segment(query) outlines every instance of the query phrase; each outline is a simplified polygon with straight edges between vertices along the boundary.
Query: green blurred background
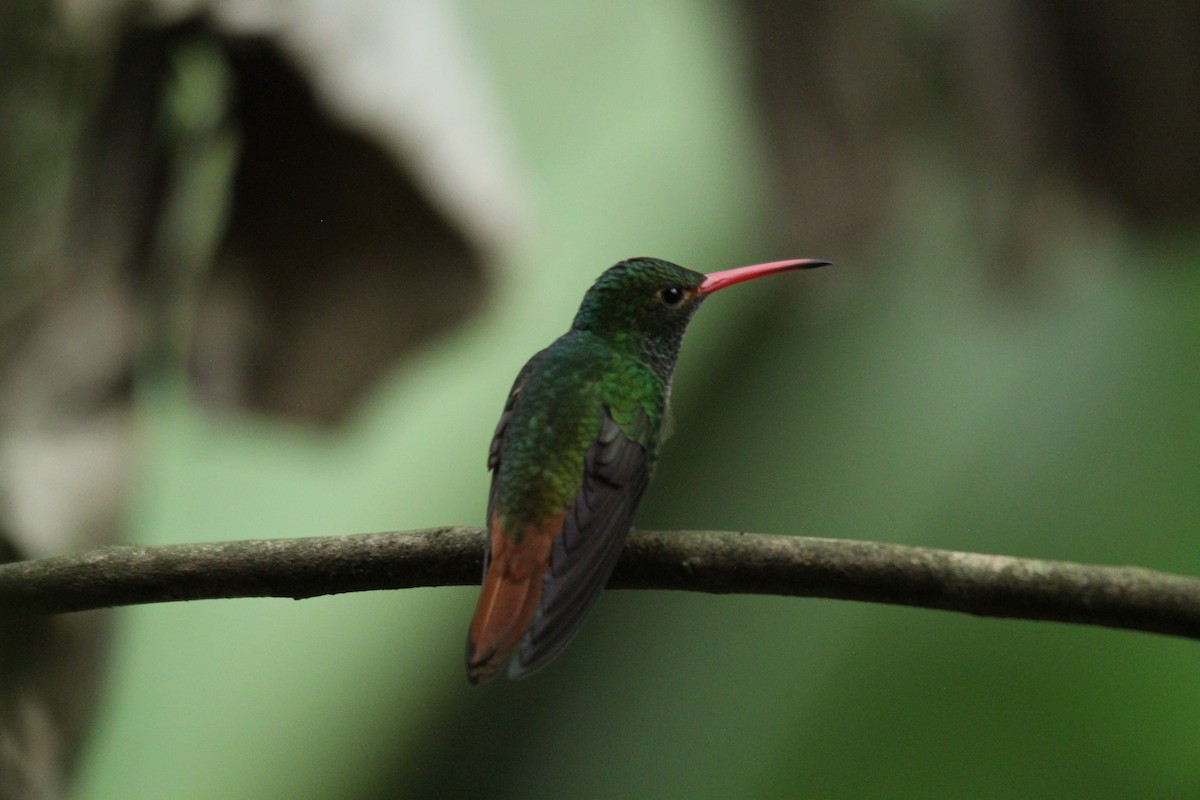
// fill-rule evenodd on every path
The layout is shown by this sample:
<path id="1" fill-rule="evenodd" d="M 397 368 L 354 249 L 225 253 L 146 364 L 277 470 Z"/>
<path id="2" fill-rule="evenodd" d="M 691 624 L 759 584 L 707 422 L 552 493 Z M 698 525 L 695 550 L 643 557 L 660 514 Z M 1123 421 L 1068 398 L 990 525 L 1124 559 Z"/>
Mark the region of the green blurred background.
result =
<path id="1" fill-rule="evenodd" d="M 196 394 L 196 300 L 235 227 L 252 254 L 265 225 L 238 209 L 273 202 L 230 197 L 257 146 L 238 117 L 245 55 L 222 40 L 246 35 L 235 13 L 122 24 L 139 36 L 164 29 L 168 103 L 153 126 L 166 180 L 146 257 L 156 339 L 142 359 L 133 394 L 139 455 L 122 538 L 142 544 L 328 534 L 482 523 L 487 442 L 513 376 L 527 357 L 564 330 L 589 282 L 615 260 L 649 254 L 705 271 L 786 257 L 827 257 L 835 267 L 739 288 L 706 305 L 684 344 L 673 396 L 675 425 L 637 525 L 854 538 L 1200 573 L 1195 543 L 1200 512 L 1200 229 L 1198 55 L 1177 43 L 1197 14 L 1168 3 L 1125 20 L 1120 4 L 953 4 L 909 1 L 854 6 L 694 3 L 406 5 L 458 32 L 424 79 L 440 94 L 458 87 L 450 73 L 470 65 L 496 154 L 449 181 L 420 146 L 400 147 L 474 266 L 431 305 L 452 324 L 422 333 L 335 414 L 296 414 L 262 394 L 226 405 Z M 324 598 L 167 604 L 120 611 L 107 682 L 75 782 L 77 798 L 754 797 L 1182 798 L 1200 796 L 1200 653 L 1193 642 L 1140 634 L 827 601 L 649 592 L 606 593 L 566 654 L 532 679 L 468 689 L 461 658 L 475 589 L 445 588 Z M 408 231 L 368 189 L 325 190 L 315 182 L 303 210 L 280 212 L 289 224 L 316 229 L 341 214 Z M 332 67 L 303 22 L 264 28 L 316 88 L 316 107 L 339 109 Z M 364 41 L 402 30 L 385 3 L 349 3 Z M 307 148 L 266 146 L 282 174 L 323 174 Z M 276 246 L 275 274 L 338 273 L 320 250 L 301 268 Z M 503 177 L 474 206 L 446 187 L 486 173 Z M 400 236 L 397 247 L 435 285 L 442 264 Z M 369 133 L 385 124 L 358 105 L 341 115 Z M 413 80 L 367 64 L 364 83 Z M 319 384 L 326 373 L 297 357 L 294 371 Z M 512 214 L 471 222 L 493 200 Z M 324 303 L 329 291 L 316 283 L 298 304 Z"/>

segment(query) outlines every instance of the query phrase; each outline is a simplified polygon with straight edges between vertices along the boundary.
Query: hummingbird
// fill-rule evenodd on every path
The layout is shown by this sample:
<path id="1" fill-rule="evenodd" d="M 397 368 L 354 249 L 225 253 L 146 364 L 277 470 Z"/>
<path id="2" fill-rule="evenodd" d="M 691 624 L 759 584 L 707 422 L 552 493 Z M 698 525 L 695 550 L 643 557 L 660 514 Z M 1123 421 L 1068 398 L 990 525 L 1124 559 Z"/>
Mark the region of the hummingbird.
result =
<path id="1" fill-rule="evenodd" d="M 587 292 L 569 330 L 525 363 L 512 386 L 490 445 L 487 466 L 492 475 L 488 499 L 483 586 L 467 638 L 468 683 L 480 684 L 491 679 L 507 662 L 509 678 L 525 677 L 545 665 L 568 644 L 605 587 L 631 530 L 634 515 L 653 473 L 665 427 L 672 376 L 685 330 L 698 307 L 710 294 L 731 285 L 777 272 L 826 266 L 829 262 L 811 259 L 779 261 L 702 274 L 656 258 L 627 259 L 606 270 Z"/>

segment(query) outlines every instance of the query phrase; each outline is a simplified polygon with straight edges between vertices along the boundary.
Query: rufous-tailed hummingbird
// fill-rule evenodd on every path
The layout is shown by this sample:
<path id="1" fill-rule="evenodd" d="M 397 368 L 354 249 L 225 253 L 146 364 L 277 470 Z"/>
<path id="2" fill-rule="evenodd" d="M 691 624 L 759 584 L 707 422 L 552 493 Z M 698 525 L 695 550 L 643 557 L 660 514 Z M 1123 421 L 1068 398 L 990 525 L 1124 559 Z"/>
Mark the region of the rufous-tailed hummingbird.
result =
<path id="1" fill-rule="evenodd" d="M 634 257 L 606 270 L 587 292 L 569 331 L 529 360 L 517 376 L 492 439 L 487 464 L 492 473 L 487 512 L 488 546 L 482 592 L 468 633 L 467 676 L 472 685 L 488 681 L 510 658 L 509 677 L 520 678 L 542 667 L 568 644 L 608 581 L 632 526 L 634 514 L 652 475 L 664 426 L 672 376 L 685 328 L 703 300 L 717 290 L 747 280 L 783 271 L 824 266 L 829 262 L 808 259 L 772 262 L 704 275 L 658 259 Z"/>

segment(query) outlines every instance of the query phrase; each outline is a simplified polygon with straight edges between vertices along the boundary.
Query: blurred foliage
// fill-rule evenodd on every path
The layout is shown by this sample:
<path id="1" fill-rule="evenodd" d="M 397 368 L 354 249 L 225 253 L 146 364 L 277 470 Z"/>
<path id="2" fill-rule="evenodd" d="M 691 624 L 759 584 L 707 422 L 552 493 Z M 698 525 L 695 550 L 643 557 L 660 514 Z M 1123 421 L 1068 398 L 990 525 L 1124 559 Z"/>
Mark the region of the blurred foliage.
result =
<path id="1" fill-rule="evenodd" d="M 565 328 L 592 277 L 621 257 L 654 254 L 704 271 L 779 257 L 830 257 L 836 267 L 733 291 L 704 307 L 685 346 L 674 393 L 675 429 L 638 522 L 643 528 L 724 528 L 870 539 L 1198 572 L 1200 393 L 1200 239 L 1194 230 L 1133 234 L 1111 215 L 1075 205 L 1038 253 L 1036 292 L 1005 294 L 990 278 L 995 252 L 979 244 L 977 181 L 929 140 L 909 140 L 893 192 L 904 200 L 879 234 L 840 253 L 821 240 L 779 253 L 767 191 L 768 157 L 758 131 L 734 14 L 721 5 L 544 6 L 517 10 L 472 2 L 463 10 L 490 64 L 515 130 L 538 208 L 536 233 L 501 255 L 489 309 L 403 363 L 340 431 L 320 431 L 258 417 L 210 417 L 194 406 L 177 380 L 143 382 L 139 389 L 145 460 L 128 536 L 146 543 L 338 533 L 481 521 L 486 495 L 485 447 L 511 379 L 526 358 Z M 634 593 L 607 594 L 565 656 L 531 680 L 467 690 L 461 656 L 474 591 L 448 588 L 286 602 L 240 601 L 138 608 L 126 611 L 106 713 L 94 731 L 80 798 L 657 797 L 1181 797 L 1200 791 L 1200 668 L 1193 643 L 1151 636 L 821 601 Z"/>

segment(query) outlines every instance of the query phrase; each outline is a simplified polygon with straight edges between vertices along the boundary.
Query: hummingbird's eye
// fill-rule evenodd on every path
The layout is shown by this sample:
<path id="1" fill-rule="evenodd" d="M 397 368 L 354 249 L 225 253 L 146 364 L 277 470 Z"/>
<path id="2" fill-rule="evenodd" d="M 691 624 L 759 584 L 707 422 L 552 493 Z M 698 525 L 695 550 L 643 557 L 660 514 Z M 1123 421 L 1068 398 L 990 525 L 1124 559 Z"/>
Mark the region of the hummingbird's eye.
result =
<path id="1" fill-rule="evenodd" d="M 677 307 L 684 298 L 684 292 L 681 287 L 672 285 L 661 290 L 659 294 L 660 300 L 668 307 Z"/>

